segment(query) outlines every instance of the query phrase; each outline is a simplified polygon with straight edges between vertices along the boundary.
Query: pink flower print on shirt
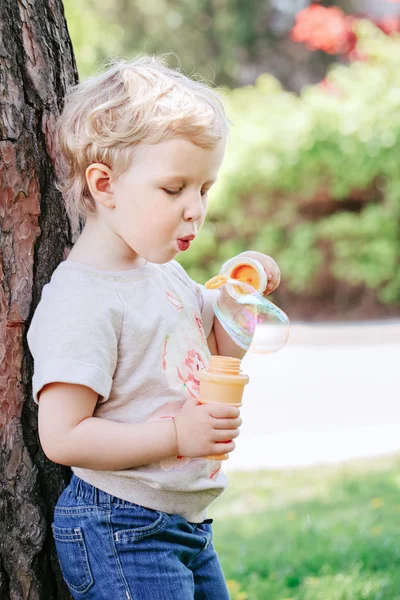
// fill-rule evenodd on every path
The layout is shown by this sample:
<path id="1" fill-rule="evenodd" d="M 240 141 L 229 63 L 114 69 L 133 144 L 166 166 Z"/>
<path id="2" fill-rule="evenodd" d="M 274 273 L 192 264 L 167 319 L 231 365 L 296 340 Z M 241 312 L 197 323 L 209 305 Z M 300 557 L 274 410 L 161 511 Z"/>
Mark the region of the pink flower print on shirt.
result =
<path id="1" fill-rule="evenodd" d="M 197 374 L 200 369 L 205 369 L 207 366 L 203 357 L 197 350 L 193 349 L 188 351 L 183 363 L 179 366 L 177 366 L 177 372 L 180 380 L 190 396 L 197 399 L 199 397 L 200 385 L 200 381 L 198 378 Z"/>
<path id="2" fill-rule="evenodd" d="M 165 471 L 169 471 L 173 469 L 179 469 L 184 467 L 185 466 L 189 463 L 190 463 L 191 459 L 186 457 L 180 456 L 176 457 L 174 457 L 162 460 L 160 463 L 161 468 Z"/>
<path id="3" fill-rule="evenodd" d="M 219 466 L 210 473 L 209 478 L 210 479 L 212 480 L 218 474 L 221 469 L 221 464 L 219 464 Z"/>
<path id="4" fill-rule="evenodd" d="M 164 347 L 162 357 L 162 370 L 166 371 L 167 365 L 166 357 L 167 351 L 167 345 L 169 337 L 168 335 L 167 335 L 164 342 Z"/>
<path id="5" fill-rule="evenodd" d="M 183 305 L 181 301 L 181 300 L 168 290 L 166 290 L 166 294 L 167 298 L 171 305 L 179 311 L 183 309 Z"/>
<path id="6" fill-rule="evenodd" d="M 200 369 L 206 368 L 209 356 L 206 354 L 207 346 L 203 345 L 202 341 L 199 335 L 199 331 L 196 327 L 196 336 L 189 335 L 183 327 L 181 334 L 167 335 L 165 338 L 161 358 L 161 367 L 168 379 L 169 385 L 177 391 L 182 392 L 185 398 L 198 398 L 199 394 L 200 383 L 197 374 Z"/>
<path id="7" fill-rule="evenodd" d="M 198 328 L 200 332 L 200 334 L 205 345 L 207 345 L 207 341 L 205 335 L 204 327 L 203 324 L 202 319 L 195 315 L 195 320 Z"/>

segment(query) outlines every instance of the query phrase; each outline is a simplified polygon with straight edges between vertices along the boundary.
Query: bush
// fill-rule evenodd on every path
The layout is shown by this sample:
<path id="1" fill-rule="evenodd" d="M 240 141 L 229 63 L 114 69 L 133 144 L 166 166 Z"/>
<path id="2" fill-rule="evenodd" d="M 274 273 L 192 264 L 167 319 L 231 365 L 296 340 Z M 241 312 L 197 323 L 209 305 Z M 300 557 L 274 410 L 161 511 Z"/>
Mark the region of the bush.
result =
<path id="1" fill-rule="evenodd" d="M 179 259 L 192 276 L 203 281 L 215 274 L 224 260 L 250 247 L 274 256 L 281 266 L 285 282 L 279 300 L 284 303 L 284 294 L 317 296 L 359 286 L 372 290 L 378 302 L 400 306 L 400 199 L 400 171 L 398 163 L 400 144 L 400 35 L 387 36 L 366 20 L 357 23 L 358 51 L 364 58 L 347 66 L 335 65 L 322 84 L 305 87 L 300 96 L 284 91 L 277 80 L 269 75 L 262 75 L 253 86 L 225 91 L 228 112 L 234 123 L 231 139 L 220 179 L 211 196 L 208 219 L 194 247 Z"/>

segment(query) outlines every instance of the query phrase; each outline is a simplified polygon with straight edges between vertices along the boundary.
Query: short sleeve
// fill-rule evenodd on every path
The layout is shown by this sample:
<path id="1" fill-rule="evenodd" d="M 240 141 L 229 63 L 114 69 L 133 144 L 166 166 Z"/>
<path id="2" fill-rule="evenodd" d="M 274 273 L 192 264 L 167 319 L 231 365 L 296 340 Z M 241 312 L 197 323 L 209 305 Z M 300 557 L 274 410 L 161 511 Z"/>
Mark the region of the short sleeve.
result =
<path id="1" fill-rule="evenodd" d="M 82 277 L 62 277 L 58 274 L 43 288 L 42 297 L 33 317 L 27 336 L 28 344 L 34 359 L 33 398 L 37 404 L 40 390 L 47 384 L 56 382 L 85 385 L 99 394 L 99 403 L 108 399 L 111 389 L 113 376 L 117 363 L 118 345 L 123 319 L 123 308 L 114 283 Z"/>
<path id="2" fill-rule="evenodd" d="M 218 294 L 218 290 L 209 290 L 203 285 L 198 283 L 191 279 L 182 266 L 176 261 L 171 261 L 170 265 L 171 265 L 176 275 L 187 285 L 193 290 L 197 297 L 202 317 L 203 325 L 206 337 L 210 335 L 213 325 L 214 320 L 213 297 Z"/>

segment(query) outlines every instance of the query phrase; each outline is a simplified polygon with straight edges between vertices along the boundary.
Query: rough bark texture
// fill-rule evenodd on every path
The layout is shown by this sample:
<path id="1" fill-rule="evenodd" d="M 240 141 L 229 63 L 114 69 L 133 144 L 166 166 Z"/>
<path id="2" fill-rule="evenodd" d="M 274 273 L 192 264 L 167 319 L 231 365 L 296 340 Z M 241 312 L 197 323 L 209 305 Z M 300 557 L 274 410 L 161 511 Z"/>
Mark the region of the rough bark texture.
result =
<path id="1" fill-rule="evenodd" d="M 61 578 L 50 532 L 50 526 L 55 500 L 69 478 L 68 470 L 49 463 L 39 447 L 37 432 L 37 411 L 31 398 L 32 361 L 25 340 L 26 331 L 43 286 L 65 254 L 76 231 L 68 220 L 61 197 L 55 186 L 56 158 L 54 154 L 53 128 L 67 87 L 78 79 L 72 49 L 65 22 L 61 0 L 0 0 L 0 600 L 63 600 L 70 597 Z"/>

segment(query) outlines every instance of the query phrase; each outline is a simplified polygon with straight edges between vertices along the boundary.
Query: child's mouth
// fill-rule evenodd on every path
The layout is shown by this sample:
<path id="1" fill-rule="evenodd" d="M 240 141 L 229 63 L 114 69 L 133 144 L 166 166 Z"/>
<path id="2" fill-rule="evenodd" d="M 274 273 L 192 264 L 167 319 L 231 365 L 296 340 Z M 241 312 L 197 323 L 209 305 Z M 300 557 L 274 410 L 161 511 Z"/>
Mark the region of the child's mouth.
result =
<path id="1" fill-rule="evenodd" d="M 188 249 L 190 246 L 191 241 L 196 237 L 193 235 L 191 235 L 184 238 L 181 238 L 177 240 L 178 247 L 180 251 L 184 251 Z"/>
<path id="2" fill-rule="evenodd" d="M 186 240 L 184 240 L 178 239 L 178 247 L 180 251 L 184 251 L 188 249 L 190 246 L 190 241 Z"/>

